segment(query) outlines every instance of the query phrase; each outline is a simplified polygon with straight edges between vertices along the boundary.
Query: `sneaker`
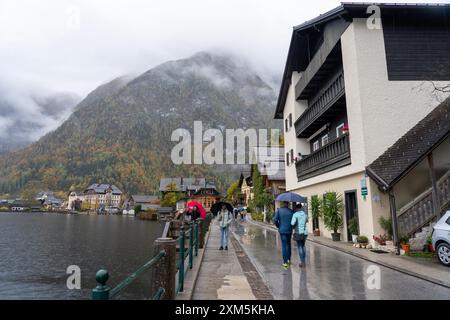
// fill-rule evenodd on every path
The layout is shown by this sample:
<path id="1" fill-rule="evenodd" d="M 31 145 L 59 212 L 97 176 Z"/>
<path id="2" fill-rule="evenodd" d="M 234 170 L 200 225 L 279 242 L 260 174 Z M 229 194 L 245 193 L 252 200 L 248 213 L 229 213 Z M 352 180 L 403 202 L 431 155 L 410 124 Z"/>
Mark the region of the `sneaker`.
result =
<path id="1" fill-rule="evenodd" d="M 283 268 L 288 269 L 289 267 L 290 266 L 286 263 L 283 263 L 282 266 Z"/>
<path id="2" fill-rule="evenodd" d="M 219 250 L 223 250 L 223 249 L 222 245 L 219 249 Z"/>
<path id="3" fill-rule="evenodd" d="M 225 250 L 228 250 L 228 246 L 227 247 L 226 245 Z"/>
<path id="4" fill-rule="evenodd" d="M 291 264 L 291 261 L 289 259 L 287 263 L 290 267 Z"/>

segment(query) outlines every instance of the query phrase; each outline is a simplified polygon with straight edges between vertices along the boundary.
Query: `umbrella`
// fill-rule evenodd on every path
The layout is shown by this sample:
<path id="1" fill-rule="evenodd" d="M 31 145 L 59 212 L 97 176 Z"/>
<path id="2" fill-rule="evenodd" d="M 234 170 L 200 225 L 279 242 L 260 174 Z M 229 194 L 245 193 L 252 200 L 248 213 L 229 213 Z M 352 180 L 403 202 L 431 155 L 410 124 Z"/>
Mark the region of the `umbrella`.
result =
<path id="1" fill-rule="evenodd" d="M 232 212 L 233 210 L 233 206 L 230 204 L 226 202 L 218 202 L 214 204 L 213 204 L 210 210 L 213 214 L 217 214 L 221 209 L 223 205 L 225 205 L 228 211 Z"/>
<path id="2" fill-rule="evenodd" d="M 283 193 L 277 196 L 276 201 L 293 202 L 306 203 L 307 199 L 304 197 L 292 192 L 285 192 L 287 193 Z"/>
<path id="3" fill-rule="evenodd" d="M 200 202 L 191 201 L 186 204 L 187 207 L 192 207 L 197 206 L 200 213 L 200 217 L 201 219 L 205 219 L 206 215 L 206 211 L 202 204 L 198 203 Z"/>

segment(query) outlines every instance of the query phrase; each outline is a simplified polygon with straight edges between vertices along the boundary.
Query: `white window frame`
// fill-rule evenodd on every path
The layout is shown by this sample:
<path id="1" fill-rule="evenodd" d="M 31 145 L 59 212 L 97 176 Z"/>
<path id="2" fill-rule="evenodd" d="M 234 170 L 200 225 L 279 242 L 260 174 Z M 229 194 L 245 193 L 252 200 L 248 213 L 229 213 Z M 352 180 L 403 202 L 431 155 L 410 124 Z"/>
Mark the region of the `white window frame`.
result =
<path id="1" fill-rule="evenodd" d="M 320 146 L 319 145 L 319 140 L 315 140 L 317 141 L 313 142 L 313 146 L 312 148 L 313 152 L 314 152 L 318 150 Z"/>
<path id="2" fill-rule="evenodd" d="M 329 138 L 328 134 L 325 134 L 325 135 L 321 137 L 321 143 L 323 147 L 325 145 L 328 144 L 329 140 Z M 326 142 L 323 141 L 326 140 Z"/>
<path id="3" fill-rule="evenodd" d="M 342 123 L 336 127 L 336 138 L 339 138 L 341 134 L 340 130 L 339 129 L 343 128 L 345 125 L 345 123 Z"/>

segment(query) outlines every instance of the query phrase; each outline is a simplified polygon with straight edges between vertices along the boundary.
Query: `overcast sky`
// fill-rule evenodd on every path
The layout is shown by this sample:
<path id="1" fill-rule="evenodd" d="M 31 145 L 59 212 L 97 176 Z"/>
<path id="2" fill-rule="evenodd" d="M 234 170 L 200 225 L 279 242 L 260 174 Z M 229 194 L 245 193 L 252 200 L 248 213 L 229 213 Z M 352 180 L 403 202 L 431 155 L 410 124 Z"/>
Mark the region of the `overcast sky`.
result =
<path id="1" fill-rule="evenodd" d="M 167 60 L 183 58 L 204 50 L 219 52 L 223 50 L 242 56 L 253 63 L 262 73 L 281 77 L 293 26 L 315 17 L 339 5 L 340 1 L 330 0 L 305 1 L 301 0 L 129 0 L 88 0 L 82 1 L 52 0 L 0 0 L 0 93 L 6 91 L 16 96 L 25 95 L 36 91 L 40 93 L 65 91 L 84 96 L 97 86 L 115 77 L 131 73 L 137 74 Z M 25 106 L 24 111 L 33 106 Z M 0 127 L 3 122 L 0 114 Z"/>

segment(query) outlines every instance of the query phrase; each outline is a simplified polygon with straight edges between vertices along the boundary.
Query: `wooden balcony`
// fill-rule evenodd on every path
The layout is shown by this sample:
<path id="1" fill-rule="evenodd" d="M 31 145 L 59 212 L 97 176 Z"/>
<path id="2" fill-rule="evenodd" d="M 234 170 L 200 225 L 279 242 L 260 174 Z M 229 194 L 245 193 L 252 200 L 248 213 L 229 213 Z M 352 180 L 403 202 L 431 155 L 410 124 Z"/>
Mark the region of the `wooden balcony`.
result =
<path id="1" fill-rule="evenodd" d="M 345 91 L 343 70 L 339 69 L 336 73 L 326 84 L 324 87 L 311 101 L 308 108 L 302 113 L 295 123 L 295 128 L 297 137 L 302 138 L 307 138 L 325 124 L 334 116 L 336 112 L 340 112 L 345 105 L 345 101 L 344 97 Z"/>
<path id="2" fill-rule="evenodd" d="M 296 167 L 298 182 L 333 170 L 351 164 L 349 137 L 348 133 L 331 142 L 314 152 L 304 157 L 296 163 Z"/>

